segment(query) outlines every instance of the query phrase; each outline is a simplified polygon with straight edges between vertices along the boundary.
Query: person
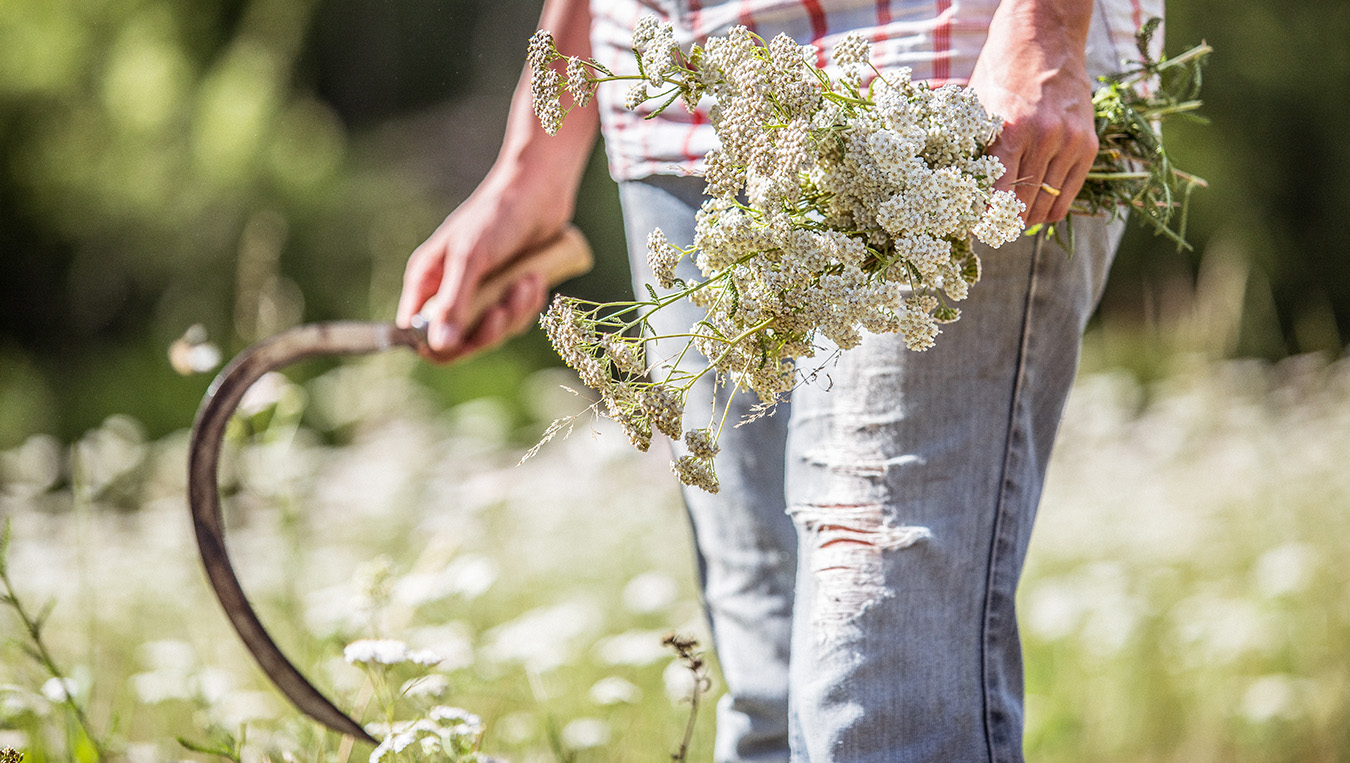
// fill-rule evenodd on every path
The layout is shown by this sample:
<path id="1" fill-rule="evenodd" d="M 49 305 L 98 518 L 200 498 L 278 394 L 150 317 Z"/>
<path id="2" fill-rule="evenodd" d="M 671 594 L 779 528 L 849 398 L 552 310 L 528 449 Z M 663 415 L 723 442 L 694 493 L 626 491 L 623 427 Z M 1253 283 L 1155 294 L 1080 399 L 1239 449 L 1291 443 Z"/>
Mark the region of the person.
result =
<path id="1" fill-rule="evenodd" d="M 773 415 L 722 433 L 717 495 L 686 489 L 705 604 L 727 690 L 718 707 L 715 755 L 719 761 L 1021 761 L 1024 687 L 1014 597 L 1055 432 L 1076 367 L 1082 330 L 1100 295 L 1121 230 L 1120 219 L 1074 217 L 1073 256 L 1042 234 L 982 254 L 984 272 L 956 323 L 945 327 L 935 349 L 911 353 L 898 336 L 866 336 L 862 344 L 823 366 L 814 383 L 801 384 Z M 1097 153 L 1091 98 L 1094 77 L 1120 68 L 1135 52 L 1134 32 L 1161 11 L 1161 0 L 600 0 L 546 0 L 541 20 L 563 52 L 621 68 L 638 17 L 656 10 L 686 44 L 741 23 L 767 39 L 781 32 L 825 50 L 849 31 L 873 40 L 873 64 L 912 67 L 914 80 L 967 83 L 1006 124 L 990 150 L 1008 169 L 995 188 L 1013 190 L 1025 205 L 1028 225 L 1063 220 Z M 675 245 L 689 246 L 702 193 L 698 158 L 716 143 L 704 113 L 671 108 L 654 121 L 624 110 L 617 88 L 600 88 L 597 108 L 574 109 L 556 136 L 548 137 L 533 118 L 527 72 L 516 90 L 500 154 L 484 181 L 409 258 L 397 318 L 405 326 L 419 313 L 428 320 L 429 358 L 451 362 L 530 327 L 546 300 L 546 286 L 538 276 L 524 276 L 473 326 L 465 321 L 469 297 L 487 272 L 558 233 L 572 215 L 582 170 L 601 124 L 624 212 L 635 283 L 653 282 L 645 258 L 645 235 L 658 226 Z M 702 419 L 715 394 L 711 387 L 691 394 L 687 419 Z M 689 326 L 693 313 L 667 315 L 673 331 Z"/>

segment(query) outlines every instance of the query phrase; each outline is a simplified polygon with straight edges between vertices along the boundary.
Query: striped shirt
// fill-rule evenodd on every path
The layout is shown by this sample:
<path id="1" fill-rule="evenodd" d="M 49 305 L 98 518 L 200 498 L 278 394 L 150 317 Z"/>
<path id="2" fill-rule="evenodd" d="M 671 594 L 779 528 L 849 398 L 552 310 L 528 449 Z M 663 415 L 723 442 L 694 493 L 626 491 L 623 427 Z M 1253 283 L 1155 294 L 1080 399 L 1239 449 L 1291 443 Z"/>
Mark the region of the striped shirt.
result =
<path id="1" fill-rule="evenodd" d="M 972 72 L 999 0 L 591 0 L 592 52 L 596 59 L 616 73 L 636 73 L 631 51 L 632 30 L 640 18 L 650 14 L 673 24 L 677 41 L 685 48 L 741 23 L 767 40 L 783 31 L 799 43 L 817 46 L 820 65 L 826 64 L 825 56 L 846 33 L 857 31 L 872 41 L 872 62 L 881 69 L 909 66 L 914 80 L 965 84 Z M 624 107 L 624 87 L 601 87 L 596 95 L 611 173 L 616 180 L 631 180 L 655 174 L 688 174 L 701 170 L 703 156 L 718 143 L 708 120 L 709 98 L 692 115 L 676 104 L 654 119 L 644 121 L 648 104 L 633 112 Z M 1088 44 L 1089 74 L 1099 75 L 1120 69 L 1123 63 L 1138 58 L 1134 35 L 1149 18 L 1163 16 L 1163 0 L 1096 0 Z"/>

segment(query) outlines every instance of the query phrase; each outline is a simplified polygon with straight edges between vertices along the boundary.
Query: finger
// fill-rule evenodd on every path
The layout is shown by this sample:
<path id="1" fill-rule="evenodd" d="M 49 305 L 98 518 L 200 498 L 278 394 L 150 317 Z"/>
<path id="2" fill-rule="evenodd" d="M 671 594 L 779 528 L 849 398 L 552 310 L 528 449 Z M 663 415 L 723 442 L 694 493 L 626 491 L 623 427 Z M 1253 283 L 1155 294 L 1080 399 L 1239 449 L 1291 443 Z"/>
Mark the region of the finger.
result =
<path id="1" fill-rule="evenodd" d="M 1024 206 L 1022 217 L 1024 225 L 1030 225 L 1028 218 L 1035 196 L 1030 189 L 1030 183 L 1029 179 L 1018 174 L 1023 165 L 1019 154 L 1006 157 L 999 157 L 1005 167 L 1005 172 L 995 183 L 993 187 L 995 190 L 1012 192 Z"/>
<path id="2" fill-rule="evenodd" d="M 1093 158 L 1089 157 L 1074 164 L 1064 179 L 1061 196 L 1057 198 L 1048 215 L 1049 219 L 1057 221 L 1065 219 L 1068 215 L 1072 204 L 1081 189 L 1092 166 Z"/>
<path id="3" fill-rule="evenodd" d="M 1028 206 L 1026 221 L 1029 226 L 1056 220 L 1049 215 L 1057 200 L 1065 195 L 1063 188 L 1069 165 L 1057 157 L 1035 182 L 1031 189 L 1033 201 Z"/>
<path id="4" fill-rule="evenodd" d="M 1005 154 L 998 150 L 999 146 L 991 146 L 989 153 L 998 158 L 1004 167 L 1004 173 L 995 181 L 993 189 L 1003 191 L 1013 191 L 1016 195 L 1020 185 L 1019 180 L 1020 158 L 1018 154 L 1014 153 Z"/>
<path id="5" fill-rule="evenodd" d="M 508 337 L 507 330 L 510 318 L 507 306 L 501 302 L 486 310 L 475 328 L 458 347 L 455 353 L 455 357 L 464 357 L 494 347 L 504 341 Z"/>
<path id="6" fill-rule="evenodd" d="M 485 310 L 471 330 L 457 334 L 451 343 L 438 346 L 430 340 L 436 324 L 429 319 L 428 330 L 428 341 L 421 354 L 430 361 L 440 364 L 453 362 L 500 343 L 506 337 L 507 312 L 506 305 L 499 303 Z M 423 311 L 424 318 L 429 311 L 439 315 L 444 312 L 438 307 L 439 299 L 433 299 Z"/>
<path id="7" fill-rule="evenodd" d="M 996 146 L 995 155 L 999 157 L 1007 169 L 1003 177 L 1008 181 L 1004 190 L 1011 190 L 1025 206 L 1024 220 L 1030 225 L 1036 202 L 1041 192 L 1040 185 L 1047 166 L 1051 163 L 1050 142 L 1043 133 L 1032 131 L 1033 124 L 1009 124 L 1000 138 L 1001 144 Z"/>
<path id="8" fill-rule="evenodd" d="M 465 337 L 469 329 L 467 312 L 472 292 L 478 285 L 479 276 L 470 256 L 450 256 L 448 252 L 444 260 L 444 271 L 435 295 L 423 308 L 423 316 L 428 320 L 428 343 L 433 351 L 443 355 L 453 353 Z"/>
<path id="9" fill-rule="evenodd" d="M 418 248 L 410 257 L 404 273 L 403 286 L 396 314 L 396 321 L 400 326 L 409 327 L 412 318 L 435 293 L 441 279 L 441 258 L 430 255 L 428 249 Z"/>
<path id="10" fill-rule="evenodd" d="M 529 273 L 513 284 L 507 295 L 508 311 L 510 319 L 507 331 L 511 335 L 523 333 L 535 325 L 546 304 L 548 295 L 547 285 L 542 275 L 537 273 Z"/>
<path id="11" fill-rule="evenodd" d="M 534 324 L 545 300 L 546 290 L 544 278 L 540 274 L 532 273 L 523 276 L 509 286 L 501 301 L 487 311 L 462 346 L 462 353 L 466 354 L 491 348 L 528 329 Z"/>

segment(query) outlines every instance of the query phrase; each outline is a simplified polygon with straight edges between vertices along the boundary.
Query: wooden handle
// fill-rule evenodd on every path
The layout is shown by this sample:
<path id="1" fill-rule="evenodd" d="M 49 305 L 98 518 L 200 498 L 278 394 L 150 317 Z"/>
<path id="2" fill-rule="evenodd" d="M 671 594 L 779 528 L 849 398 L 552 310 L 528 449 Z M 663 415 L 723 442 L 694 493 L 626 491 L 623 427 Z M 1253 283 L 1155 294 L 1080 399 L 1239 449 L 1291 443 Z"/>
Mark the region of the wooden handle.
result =
<path id="1" fill-rule="evenodd" d="M 551 288 L 570 278 L 587 272 L 593 266 L 593 254 L 585 237 L 574 225 L 568 224 L 559 235 L 542 245 L 526 252 L 489 276 L 479 287 L 471 304 L 470 315 L 470 325 L 477 323 L 487 309 L 502 299 L 510 285 L 523 276 L 530 273 L 538 273 L 542 275 L 547 286 Z"/>

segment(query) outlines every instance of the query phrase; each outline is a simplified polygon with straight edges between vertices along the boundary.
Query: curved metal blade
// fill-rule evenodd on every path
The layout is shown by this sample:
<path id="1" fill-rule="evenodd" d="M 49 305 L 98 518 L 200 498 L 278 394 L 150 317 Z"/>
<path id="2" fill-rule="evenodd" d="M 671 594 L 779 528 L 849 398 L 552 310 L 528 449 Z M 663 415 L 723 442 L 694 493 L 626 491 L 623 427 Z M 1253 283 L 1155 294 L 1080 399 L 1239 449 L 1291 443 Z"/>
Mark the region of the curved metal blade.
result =
<path id="1" fill-rule="evenodd" d="M 262 625 L 241 587 L 226 550 L 217 481 L 220 449 L 227 423 L 250 386 L 266 373 L 304 359 L 322 355 L 372 353 L 399 346 L 417 349 L 425 340 L 419 329 L 404 329 L 388 323 L 350 321 L 311 324 L 298 327 L 249 347 L 216 377 L 199 408 L 191 436 L 188 482 L 189 501 L 201 557 L 211 584 L 231 623 L 256 661 L 281 692 L 303 712 L 331 729 L 374 744 L 379 743 L 313 686 L 284 655 Z"/>

